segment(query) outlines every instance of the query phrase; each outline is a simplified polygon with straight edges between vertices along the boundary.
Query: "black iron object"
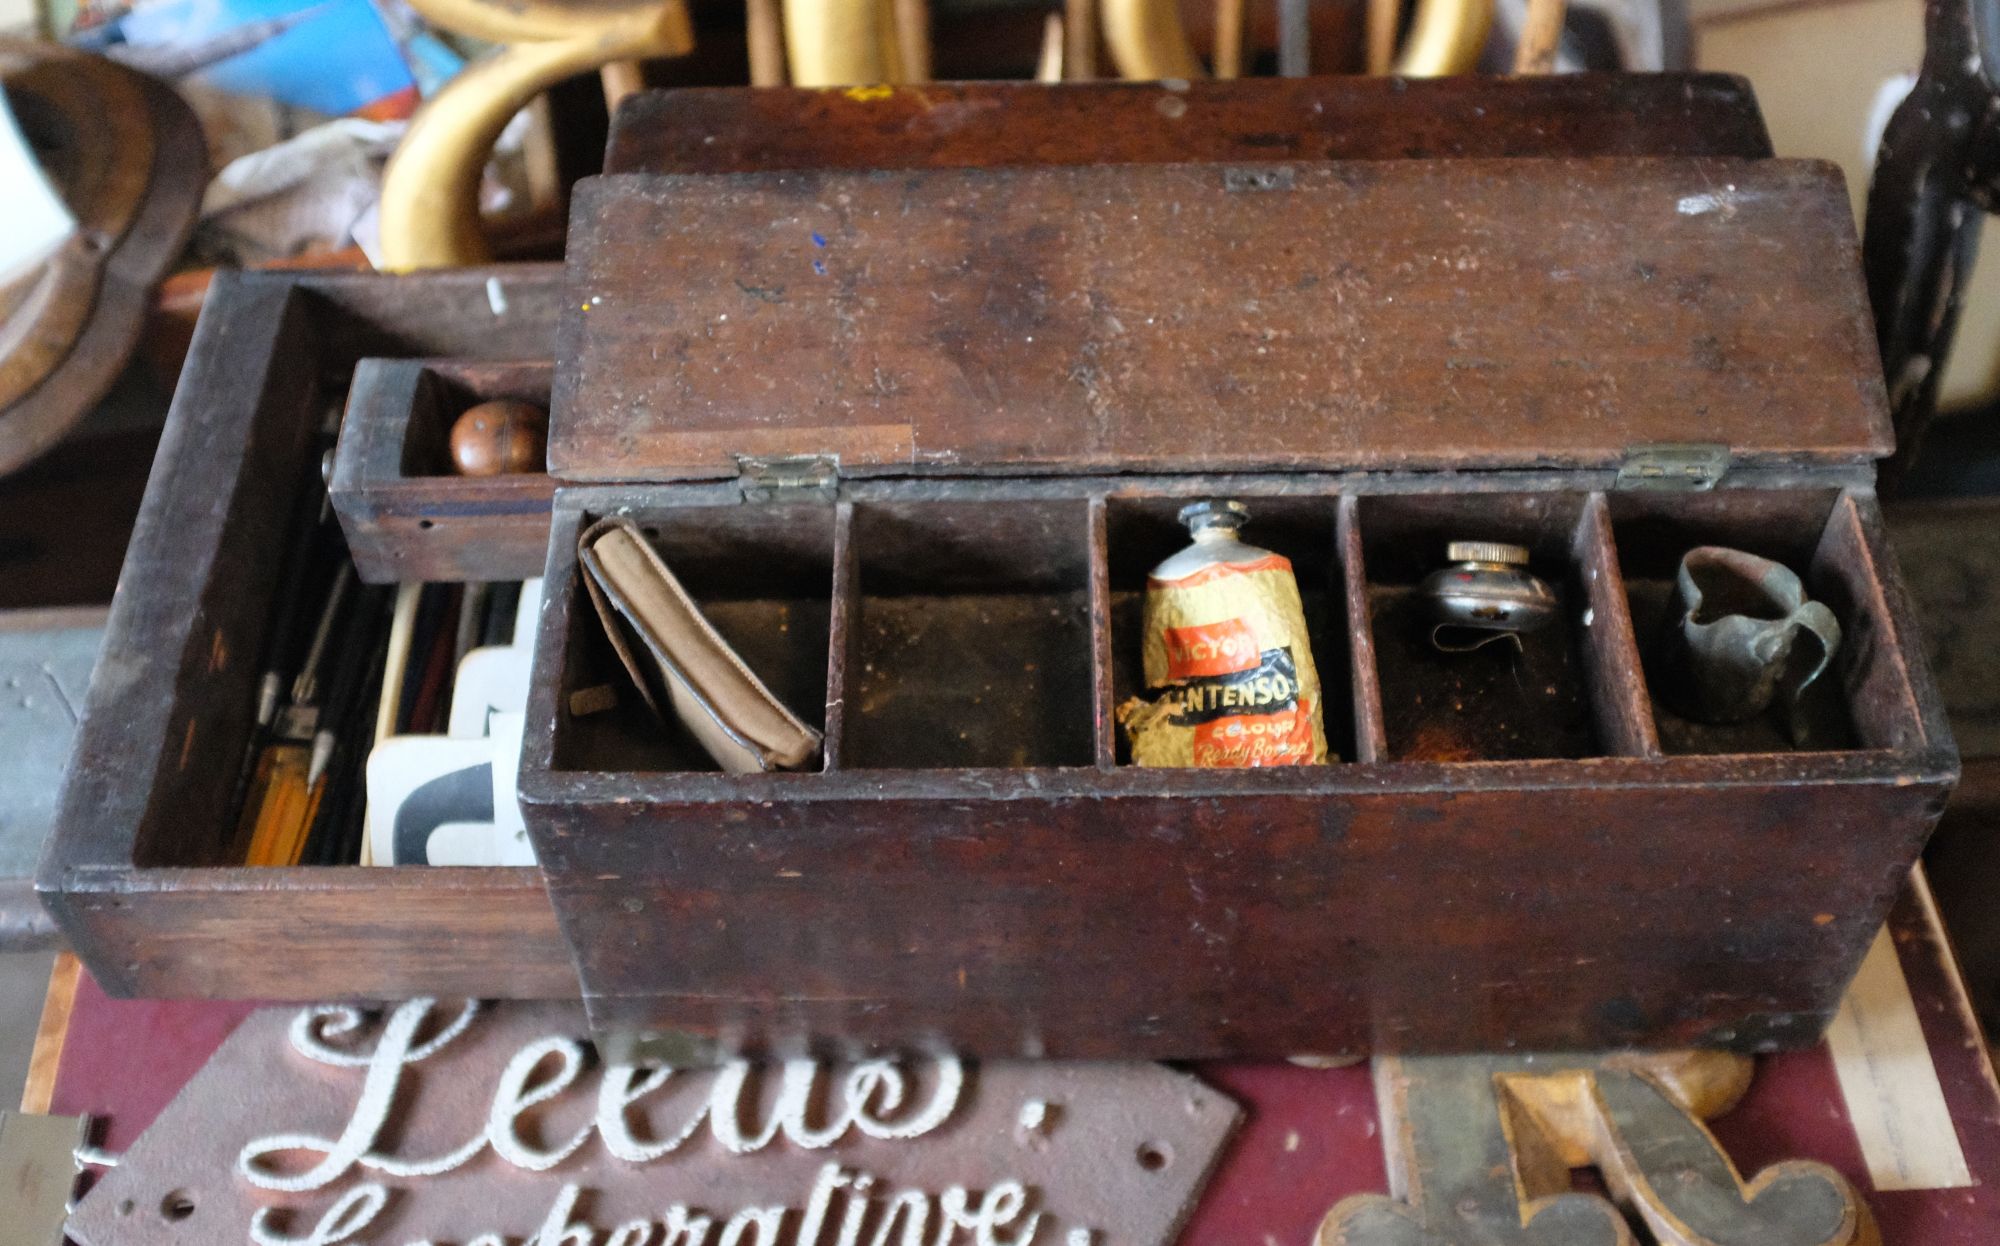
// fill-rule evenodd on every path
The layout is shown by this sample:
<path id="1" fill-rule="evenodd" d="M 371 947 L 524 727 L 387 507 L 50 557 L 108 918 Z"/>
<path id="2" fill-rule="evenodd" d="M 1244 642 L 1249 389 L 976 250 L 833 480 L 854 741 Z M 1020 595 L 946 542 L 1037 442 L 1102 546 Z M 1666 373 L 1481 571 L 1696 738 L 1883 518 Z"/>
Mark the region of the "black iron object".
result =
<path id="1" fill-rule="evenodd" d="M 1972 270 L 1983 215 L 2000 203 L 2000 87 L 1994 72 L 1996 37 L 2000 37 L 2000 0 L 1927 0 L 1926 55 L 1916 84 L 1887 124 L 1870 188 L 1864 233 L 1864 262 L 1897 439 L 1897 451 L 1883 471 L 1883 488 L 1892 490 L 1919 450 L 1926 427 L 1936 409 L 1940 382 L 1957 327 L 1962 289 Z"/>

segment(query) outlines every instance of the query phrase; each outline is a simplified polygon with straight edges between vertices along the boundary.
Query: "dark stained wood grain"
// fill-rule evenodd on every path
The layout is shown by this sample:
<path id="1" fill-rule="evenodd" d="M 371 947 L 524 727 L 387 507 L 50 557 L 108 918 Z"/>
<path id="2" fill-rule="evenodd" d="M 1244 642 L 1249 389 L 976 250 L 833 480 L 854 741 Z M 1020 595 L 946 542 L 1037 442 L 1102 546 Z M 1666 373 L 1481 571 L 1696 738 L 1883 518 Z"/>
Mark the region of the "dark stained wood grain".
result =
<path id="1" fill-rule="evenodd" d="M 1106 784 L 1049 771 L 982 784 L 974 810 L 970 785 L 925 796 L 829 789 L 827 775 L 767 786 L 756 817 L 732 822 L 723 805 L 677 800 L 669 783 L 542 783 L 529 813 L 598 1026 L 688 1030 L 748 1049 L 928 1042 L 986 1055 L 1279 1057 L 1288 1052 L 1648 1045 L 1800 1046 L 1816 1040 L 1944 800 L 1945 778 L 1881 756 L 1856 758 L 1807 780 L 1791 760 L 1546 762 L 1480 767 L 1332 767 L 1232 782 L 1184 772 Z"/>
<path id="2" fill-rule="evenodd" d="M 1114 680 L 1114 616 L 1111 583 L 1108 511 L 1104 498 L 1092 498 L 1088 512 L 1088 543 L 1089 549 L 1088 588 L 1090 609 L 1091 697 L 1093 723 L 1093 761 L 1100 769 L 1109 769 L 1117 764 L 1116 690 Z"/>
<path id="3" fill-rule="evenodd" d="M 810 167 L 872 168 L 1178 161 L 1193 159 L 1361 159 L 1463 156 L 1648 155 L 1769 156 L 1770 143 L 1747 82 L 1726 75 L 1610 75 L 1519 80 L 1398 82 L 1332 78 L 1191 84 L 1184 90 L 1115 83 L 1071 84 L 1055 90 L 1010 82 L 935 84 L 889 94 L 804 90 L 701 89 L 646 92 L 627 98 L 605 163 L 608 172 L 715 173 Z M 502 334 L 554 311 L 555 282 L 516 282 L 532 265 L 431 275 L 387 300 L 368 282 L 321 281 L 314 296 L 349 311 L 333 325 L 339 354 L 436 355 L 470 294 L 491 286 L 517 306 L 487 329 Z M 408 562 L 408 571 L 450 579 L 494 569 L 461 561 L 479 555 L 460 537 L 474 513 L 420 488 L 393 491 L 378 524 L 358 523 L 351 535 L 368 578 L 386 576 L 391 556 Z M 521 511 L 488 527 L 495 542 L 539 540 L 540 524 Z M 544 350 L 530 330 L 494 352 Z M 489 508 L 512 504 L 463 488 L 464 501 Z M 496 553 L 486 560 L 513 564 L 513 552 Z M 498 486 L 509 499 L 526 485 Z"/>
<path id="4" fill-rule="evenodd" d="M 627 97 L 615 120 L 603 170 L 608 173 L 726 173 L 824 168 L 877 169 L 1248 160 L 1351 160 L 1618 155 L 1768 157 L 1772 148 L 1748 82 L 1719 74 L 1590 75 L 1506 79 L 1467 77 L 1426 80 L 1342 77 L 1124 84 L 940 83 L 866 91 L 785 89 L 653 91 Z"/>
<path id="5" fill-rule="evenodd" d="M 186 997 L 311 1002 L 340 998 L 397 1000 L 425 994 L 493 998 L 571 998 L 576 992 L 575 972 L 537 871 L 530 867 L 456 868 L 342 866 L 251 870 L 231 867 L 157 868 L 77 879 L 62 898 L 63 928 L 104 989 L 117 996 Z"/>
<path id="6" fill-rule="evenodd" d="M 458 357 L 472 359 L 517 360 L 545 358 L 551 353 L 550 336 L 558 308 L 567 301 L 562 264 L 522 263 L 426 272 L 420 281 L 389 280 L 375 273 L 332 271 L 309 274 L 301 283 L 301 297 L 324 311 L 322 352 L 337 368 L 365 357 Z"/>
<path id="7" fill-rule="evenodd" d="M 1868 642 L 1848 676 L 1872 748 L 1838 752 L 1663 758 L 1640 728 L 1645 701 L 1629 636 L 1609 636 L 1587 664 L 1617 708 L 1610 742 L 1641 757 L 1462 763 L 1381 762 L 1383 730 L 1363 714 L 1361 762 L 1256 771 L 1105 769 L 1092 749 L 1042 768 L 938 768 L 950 745 L 935 737 L 874 741 L 874 762 L 847 754 L 821 774 L 738 776 L 620 764 L 578 746 L 564 708 L 571 649 L 594 634 L 566 554 L 552 561 L 521 785 L 527 819 L 596 1024 L 625 1032 L 676 1031 L 734 1050 L 876 1049 L 916 1043 L 988 1055 L 1275 1057 L 1293 1051 L 1716 1044 L 1749 1049 L 1814 1042 L 1945 802 L 1957 765 L 1928 677 L 1913 656 L 1893 574 L 1875 551 L 1880 523 L 1864 490 L 1780 506 L 1773 491 L 1728 487 L 1699 497 L 1637 499 L 1641 511 L 1701 527 L 1733 514 L 1785 546 L 1822 551 L 1815 575 Z M 925 553 L 858 519 L 890 501 L 970 505 L 991 522 L 952 530 L 954 576 L 1021 558 L 1006 501 L 1026 489 L 1043 516 L 1064 496 L 1094 499 L 1074 520 L 1079 534 L 1145 536 L 1128 512 L 1194 494 L 1246 495 L 1283 533 L 1317 510 L 1329 535 L 1346 509 L 1339 576 L 1355 564 L 1374 504 L 1382 537 L 1480 513 L 1555 517 L 1550 549 L 1580 550 L 1579 575 L 1617 552 L 1601 535 L 1610 508 L 1562 494 L 1563 473 L 1483 479 L 1473 492 L 1438 493 L 1417 474 L 1394 481 L 1328 477 L 997 481 L 855 481 L 847 489 L 859 562 L 889 556 L 921 569 Z M 591 515 L 623 507 L 654 514 L 699 486 L 565 488 L 557 497 L 556 542 Z M 993 710 L 965 703 L 963 734 L 979 739 Z M 1384 575 L 1402 576 L 1406 554 L 1378 547 Z M 1357 683 L 1371 683 L 1374 647 L 1357 646 Z M 684 510 L 674 522 L 691 534 L 713 525 Z M 1005 654 L 1016 641 L 997 626 L 985 642 Z M 1100 497 L 1128 516 L 1098 524 Z M 1316 651 L 1322 671 L 1348 655 Z"/>
<path id="8" fill-rule="evenodd" d="M 1809 162 L 1652 159 L 1349 163 L 1251 167 L 1194 165 L 599 178 L 579 187 L 570 255 L 576 298 L 563 312 L 549 455 L 552 472 L 571 481 L 732 476 L 739 456 L 817 454 L 838 458 L 843 475 L 1213 470 L 1452 469 L 1616 464 L 1634 447 L 1685 441 L 1723 442 L 1740 463 L 1862 463 L 1887 452 L 1889 434 L 1848 204 L 1837 170 Z"/>
<path id="9" fill-rule="evenodd" d="M 1957 765 L 1866 485 L 1882 418 L 1842 195 L 1825 169 L 1774 161 L 1739 81 L 1667 78 L 1629 83 L 1136 86 L 1014 97 L 1002 89 L 649 97 L 613 146 L 667 171 L 783 165 L 1126 162 L 1129 167 L 601 180 L 582 192 L 577 285 L 550 269 L 225 278 L 201 327 L 111 621 L 119 655 L 94 688 L 41 893 L 91 968 L 117 992 L 279 998 L 573 994 L 580 981 L 600 1025 L 706 1035 L 722 1050 L 949 1045 L 977 1055 L 1275 1056 L 1297 1051 L 1644 1044 L 1802 1045 L 1814 1040 L 1941 808 Z M 271 545 L 320 416 L 368 356 L 435 360 L 503 387 L 492 361 L 559 361 L 553 400 L 589 444 L 570 462 L 630 484 L 559 489 L 521 780 L 547 883 L 533 870 L 240 869 L 226 857 L 226 804 L 278 571 Z M 1442 513 L 1461 518 L 1502 497 L 1567 495 L 1554 549 L 1584 571 L 1654 574 L 1686 533 L 1741 535 L 1796 560 L 1863 639 L 1841 673 L 1862 749 L 1666 757 L 1646 745 L 1642 660 L 1622 635 L 1602 638 L 1584 665 L 1615 758 L 1449 764 L 1390 762 L 1367 562 L 1400 576 L 1375 517 Z M 1330 708 L 1337 764 L 1275 771 L 1158 771 L 1121 765 L 1102 710 L 1131 684 L 1135 585 L 1178 542 L 1177 505 L 1213 494 L 1247 497 L 1265 538 L 1298 566 Z M 574 536 L 584 515 L 637 511 L 723 627 L 786 691 L 833 735 L 824 773 L 729 777 L 627 709 L 577 720 L 567 694 L 615 676 L 575 580 Z M 1713 495 L 1597 500 L 1630 440 L 1691 440 L 1722 430 L 1744 460 Z M 840 499 L 793 507 L 740 501 L 731 452 L 825 450 L 840 439 Z M 386 415 L 368 455 L 376 480 L 423 481 L 425 429 Z M 466 521 L 440 571 L 526 556 L 525 529 Z M 1233 290 L 1231 275 L 1307 271 L 1342 295 Z M 870 420 L 914 428 L 915 457 L 867 460 Z M 1137 355 L 1105 333 L 1141 293 L 1156 330 Z M 657 108 L 707 110 L 713 127 L 645 119 Z M 1262 191 L 1274 158 L 1308 160 Z M 405 513 L 442 526 L 435 495 Z M 829 203 L 833 227 L 792 228 Z"/>
<path id="10" fill-rule="evenodd" d="M 1574 540 L 1574 558 L 1581 571 L 1584 603 L 1589 613 L 1588 635 L 1597 654 L 1590 689 L 1597 721 L 1611 751 L 1624 756 L 1657 757 L 1662 755 L 1637 645 L 1621 568 L 1617 557 L 1610 510 L 1603 494 L 1594 492 L 1587 500 Z"/>
<path id="11" fill-rule="evenodd" d="M 829 606 L 827 681 L 825 703 L 823 766 L 831 770 L 843 764 L 851 681 L 858 670 L 855 624 L 859 611 L 859 562 L 854 543 L 854 507 L 844 502 L 836 507 L 832 551 L 833 572 Z"/>
<path id="12" fill-rule="evenodd" d="M 1372 617 L 1368 594 L 1366 560 L 1358 517 L 1359 501 L 1353 496 L 1340 498 L 1336 530 L 1342 574 L 1342 608 L 1350 639 L 1349 663 L 1355 733 L 1355 761 L 1380 762 L 1389 758 L 1378 664 L 1374 647 Z"/>
<path id="13" fill-rule="evenodd" d="M 1928 671 L 1913 680 L 1911 667 L 1924 661 L 1916 618 L 1893 560 L 1878 503 L 1872 494 L 1843 493 L 1833 509 L 1807 571 L 1813 594 L 1833 608 L 1839 617 L 1851 621 L 1836 665 L 1859 739 L 1870 748 L 1909 749 L 1920 738 L 1955 753 L 1956 747 L 1938 702 L 1924 692 L 1932 685 Z"/>
<path id="14" fill-rule="evenodd" d="M 54 851 L 43 862 L 128 869 L 166 857 L 187 864 L 215 862 L 229 847 L 223 821 L 209 812 L 230 806 L 234 767 L 212 761 L 240 757 L 248 738 L 256 668 L 269 600 L 252 587 L 276 583 L 283 544 L 264 535 L 284 530 L 280 481 L 299 480 L 319 412 L 310 314 L 286 282 L 239 276 L 223 279 L 215 290 L 224 300 L 197 340 L 207 357 L 193 360 L 170 413 L 113 604 L 53 830 Z M 218 338 L 246 348 L 240 357 L 215 349 Z M 241 539 L 223 539 L 232 526 Z"/>

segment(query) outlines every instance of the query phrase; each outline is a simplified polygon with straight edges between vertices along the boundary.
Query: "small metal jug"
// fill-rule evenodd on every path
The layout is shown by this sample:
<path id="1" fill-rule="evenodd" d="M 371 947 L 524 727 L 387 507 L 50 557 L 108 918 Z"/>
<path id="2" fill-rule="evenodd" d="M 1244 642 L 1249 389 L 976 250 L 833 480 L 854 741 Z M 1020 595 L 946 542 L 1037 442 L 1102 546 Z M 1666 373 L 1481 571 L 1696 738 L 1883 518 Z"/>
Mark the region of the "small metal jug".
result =
<path id="1" fill-rule="evenodd" d="M 1832 611 L 1823 603 L 1808 599 L 1799 575 L 1780 563 L 1735 549 L 1707 545 L 1690 550 L 1681 561 L 1663 639 L 1665 650 L 1659 691 L 1682 716 L 1708 724 L 1741 723 L 1765 713 L 1783 694 L 1788 728 L 1798 743 L 1802 725 L 1796 708 L 1800 697 L 1828 668 L 1841 643 L 1841 629 Z"/>

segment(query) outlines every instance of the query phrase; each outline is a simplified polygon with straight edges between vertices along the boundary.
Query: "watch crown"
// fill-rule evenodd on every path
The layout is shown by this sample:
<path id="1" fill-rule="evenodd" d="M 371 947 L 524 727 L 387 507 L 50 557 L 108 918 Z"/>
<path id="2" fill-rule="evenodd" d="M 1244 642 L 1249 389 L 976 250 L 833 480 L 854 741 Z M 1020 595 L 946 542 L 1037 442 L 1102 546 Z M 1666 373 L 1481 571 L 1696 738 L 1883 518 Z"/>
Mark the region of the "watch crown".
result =
<path id="1" fill-rule="evenodd" d="M 1447 560 L 1451 562 L 1480 562 L 1516 566 L 1526 566 L 1530 559 L 1530 552 L 1527 548 L 1512 544 L 1470 541 L 1453 541 L 1447 545 Z"/>

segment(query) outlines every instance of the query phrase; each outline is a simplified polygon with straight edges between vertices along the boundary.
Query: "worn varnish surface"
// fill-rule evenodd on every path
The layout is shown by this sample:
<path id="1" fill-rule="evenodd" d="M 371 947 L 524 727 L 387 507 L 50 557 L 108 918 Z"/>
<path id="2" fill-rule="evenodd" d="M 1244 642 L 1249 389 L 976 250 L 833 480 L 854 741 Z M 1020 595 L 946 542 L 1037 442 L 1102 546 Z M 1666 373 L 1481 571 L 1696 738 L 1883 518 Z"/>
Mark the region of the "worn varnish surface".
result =
<path id="1" fill-rule="evenodd" d="M 1704 1044 L 1793 1047 L 1815 1040 L 1935 819 L 1954 776 L 1954 756 L 1865 490 L 1728 488 L 1695 496 L 1576 494 L 1553 471 L 1440 490 L 1416 474 L 1396 483 L 1315 475 L 853 481 L 838 505 L 735 507 L 699 484 L 561 489 L 520 786 L 527 820 L 596 1023 L 622 1032 L 668 1032 L 726 1049 L 793 1051 L 928 1044 L 985 1054 L 1279 1056 L 1293 1051 Z M 826 596 L 828 765 L 818 773 L 731 777 L 661 746 L 658 727 L 570 714 L 566 692 L 603 679 L 587 658 L 598 637 L 567 551 L 581 523 L 627 508 L 697 577 L 726 558 L 774 576 L 800 532 L 835 531 L 834 565 L 798 565 L 795 592 Z M 1122 763 L 1107 734 L 1086 738 L 1103 685 L 1127 685 L 1137 622 L 1120 593 L 1170 540 L 1161 526 L 1181 499 L 1211 493 L 1248 497 L 1258 538 L 1293 557 L 1324 621 L 1312 643 L 1329 680 L 1328 731 L 1360 760 L 1266 771 L 1140 769 Z M 1795 554 L 1857 639 L 1836 676 L 1862 738 L 1847 752 L 1665 757 L 1619 574 L 1620 525 L 1641 570 L 1656 534 L 1749 536 Z M 1407 640 L 1372 600 L 1425 562 L 1416 544 L 1485 515 L 1569 571 L 1593 614 L 1563 693 L 1590 702 L 1593 758 L 1560 759 L 1561 740 L 1494 741 L 1479 722 L 1450 762 L 1404 760 L 1410 671 L 1384 670 Z M 957 632 L 954 652 L 870 640 L 870 601 L 886 584 L 871 565 L 935 584 L 936 598 L 904 598 L 896 634 L 960 621 L 968 592 L 996 626 Z M 992 671 L 1045 662 L 1052 646 L 1076 667 L 1056 685 L 1013 679 L 1027 706 L 989 695 Z M 1045 607 L 1050 586 L 1070 583 L 1088 603 L 1089 628 L 1060 628 Z M 924 718 L 877 712 L 882 688 L 951 710 Z M 994 739 L 1038 742 L 1022 759 L 989 749 Z"/>
<path id="2" fill-rule="evenodd" d="M 846 474 L 1176 470 L 1460 468 L 1617 463 L 1633 446 L 1690 441 L 1724 442 L 1738 461 L 1866 461 L 1889 448 L 1848 203 L 1836 170 L 1804 161 L 1680 160 L 1415 161 L 1276 166 L 1194 165 L 604 178 L 579 187 L 570 255 L 574 300 L 564 308 L 549 452 L 552 471 L 571 480 L 632 480 L 734 475 L 741 455 L 832 455 Z"/>
<path id="3" fill-rule="evenodd" d="M 1013 83 L 938 83 L 859 91 L 791 89 L 655 91 L 629 96 L 616 115 L 604 168 L 606 172 L 747 172 L 825 168 L 984 167 L 1017 164 L 1069 165 L 1220 160 L 1308 160 L 1626 155 L 1769 156 L 1770 141 L 1747 81 L 1720 74 L 1568 74 L 1514 79 L 1464 77 L 1424 80 L 1342 77 L 1165 83 L 1077 83 L 1051 87 Z"/>
<path id="4" fill-rule="evenodd" d="M 1287 1051 L 1432 1050 L 1638 1044 L 1806 1045 L 1817 1038 L 1941 802 L 1940 788 L 1887 775 L 1803 783 L 1786 763 L 1750 768 L 1684 765 L 1672 776 L 1623 761 L 1525 763 L 1452 777 L 1441 767 L 1408 767 L 1398 776 L 1337 767 L 1286 793 L 1194 793 L 1169 778 L 1153 793 L 1102 794 L 1081 783 L 997 781 L 979 795 L 939 782 L 932 794 L 812 800 L 800 785 L 753 815 L 631 788 L 544 788 L 538 845 L 599 1026 L 683 1030 L 738 1047 L 934 1042 L 987 1053 L 1281 1055 Z"/>
<path id="5" fill-rule="evenodd" d="M 95 688 L 42 893 L 98 976 L 120 993 L 286 998 L 419 994 L 571 995 L 583 981 L 601 1023 L 706 1036 L 723 1046 L 952 1044 L 981 1053 L 1174 1055 L 1593 1042 L 1808 1043 L 1825 1018 L 1950 786 L 1954 758 L 1864 486 L 1865 466 L 1765 473 L 1774 489 L 1837 474 L 1802 511 L 1729 488 L 1698 504 L 1606 502 L 1612 465 L 1508 476 L 1273 471 L 1251 476 L 1082 474 L 1102 426 L 1053 404 L 1067 373 L 1014 376 L 953 396 L 961 358 L 1012 359 L 1038 278 L 1126 291 L 1135 277 L 1093 269 L 1120 251 L 991 239 L 898 174 L 837 181 L 914 204 L 904 236 L 950 262 L 866 306 L 868 287 L 907 255 L 865 274 L 805 238 L 852 293 L 856 341 L 886 309 L 917 326 L 932 288 L 953 297 L 965 349 L 931 343 L 965 458 L 928 479 L 850 472 L 821 525 L 778 525 L 724 479 L 571 492 L 567 525 L 588 507 L 703 508 L 674 565 L 745 587 L 719 611 L 747 635 L 779 604 L 787 696 L 824 677 L 828 771 L 747 779 L 705 773 L 628 718 L 568 721 L 563 696 L 590 670 L 565 527 L 557 532 L 522 783 L 563 926 L 533 870 L 241 870 L 223 856 L 229 761 L 243 738 L 277 560 L 264 537 L 288 515 L 310 424 L 363 356 L 500 361 L 549 360 L 559 304 L 589 319 L 551 269 L 377 277 L 242 277 L 219 285 L 173 416 L 112 627 L 126 657 Z M 1589 82 L 1091 87 L 1093 125 L 1079 126 L 1064 94 L 1028 97 L 959 134 L 925 128 L 1018 88 L 927 88 L 921 97 L 777 91 L 647 97 L 626 114 L 612 160 L 666 172 L 789 163 L 905 168 L 972 163 L 1362 157 L 1354 195 L 1438 179 L 1440 204 L 1466 204 L 1499 235 L 1578 230 L 1551 161 L 1456 167 L 1428 156 L 1709 156 L 1588 176 L 1603 202 L 1629 205 L 1673 167 L 1721 198 L 1675 222 L 1758 239 L 1702 266 L 1691 243 L 1647 280 L 1602 239 L 1591 299 L 1537 273 L 1476 320 L 1505 340 L 1450 343 L 1453 358 L 1527 368 L 1600 340 L 1621 308 L 1649 383 L 1611 394 L 1757 393 L 1771 458 L 1863 459 L 1877 436 L 1873 361 L 1839 317 L 1850 241 L 1838 191 L 1817 168 L 1774 163 L 1745 87 L 1724 78 Z M 1866 749 L 1811 755 L 1663 757 L 1619 582 L 1593 580 L 1587 598 L 1602 617 L 1589 693 L 1602 759 L 1444 765 L 1392 763 L 1364 563 L 1383 546 L 1382 508 L 1361 494 L 1485 490 L 1589 495 L 1571 539 L 1578 566 L 1611 569 L 1655 510 L 1702 530 L 1768 528 L 1805 550 L 1837 612 L 1866 621 L 1841 681 Z M 1174 506 L 1215 490 L 1249 496 L 1320 599 L 1316 645 L 1343 764 L 1293 774 L 1141 771 L 1121 765 L 1107 711 L 1134 643 L 1118 619 L 1143 568 L 1174 543 Z M 736 424 L 663 408 L 657 434 L 765 434 L 783 454 L 810 449 L 769 394 L 825 400 L 858 376 L 830 367 L 825 323 L 735 287 L 651 287 L 676 265 L 810 264 L 812 254 L 736 242 L 743 188 L 801 203 L 769 176 L 713 187 L 707 205 L 630 199 L 641 230 L 599 253 L 642 299 L 686 299 L 624 321 L 614 406 L 685 375 L 698 358 L 733 375 Z M 897 626 L 1036 592 L 1064 594 L 1088 624 L 1039 626 L 1065 665 L 975 743 L 927 729 L 928 716 L 864 721 L 863 697 L 900 677 L 948 690 L 952 648 L 896 645 Z M 1437 393 L 1490 393 L 1491 368 L 1410 373 L 1393 421 L 1414 465 L 1460 437 L 1526 465 L 1561 462 L 1572 426 L 1608 428 L 1569 373 L 1540 378 L 1540 424 L 1498 402 L 1440 421 Z M 1276 405 L 1201 382 L 1177 410 L 1250 421 L 1251 443 L 1332 457 L 1329 438 L 1263 423 Z M 403 517 L 454 530 L 451 558 L 490 558 L 522 534 L 481 527 L 419 475 Z M 739 297 L 788 317 L 799 336 L 724 355 L 699 317 Z M 1011 757 L 1024 728 L 1088 714 L 1042 753 L 1050 768 L 952 769 L 971 755 Z M 1271 237 L 1245 271 L 1361 234 L 1389 246 L 1391 221 Z M 604 424 L 601 447 L 653 473 L 664 446 Z M 1788 274 L 1804 237 L 1822 240 L 1803 285 L 1736 286 L 1739 271 Z M 1191 363 L 1162 355 L 1104 383 L 1136 395 Z M 1178 196 L 1226 214 L 1300 193 L 1295 189 Z M 1453 270 L 1423 284 L 1433 312 L 1457 314 L 1450 289 L 1497 290 Z M 1660 407 L 1650 431 L 1686 441 L 1712 413 Z M 1108 173 L 935 175 L 985 185 L 1105 179 Z M 982 667 L 1005 670 L 1007 629 L 970 629 Z M 1319 331 L 1326 304 L 1299 298 L 1277 329 Z M 909 591 L 926 552 L 957 601 Z M 1006 456 L 1070 437 L 1068 466 Z M 697 108 L 716 124 L 673 130 L 652 109 Z M 1186 435 L 1160 424 L 1161 443 L 1212 450 L 1212 425 Z M 1702 317 L 1741 329 L 1697 350 L 1690 326 Z M 1162 276 L 1167 318 L 1226 305 L 1190 303 Z M 1432 240 L 1451 215 L 1408 200 Z M 1203 172 L 1154 167 L 1156 187 Z M 1474 426 L 1497 409 L 1518 435 Z M 758 120 L 789 106 L 795 129 Z M 882 124 L 848 124 L 865 102 Z"/>

